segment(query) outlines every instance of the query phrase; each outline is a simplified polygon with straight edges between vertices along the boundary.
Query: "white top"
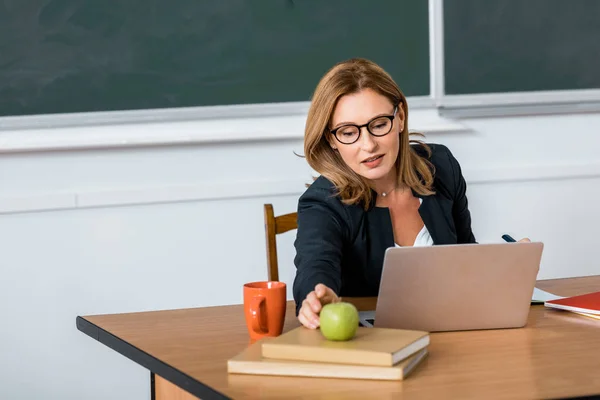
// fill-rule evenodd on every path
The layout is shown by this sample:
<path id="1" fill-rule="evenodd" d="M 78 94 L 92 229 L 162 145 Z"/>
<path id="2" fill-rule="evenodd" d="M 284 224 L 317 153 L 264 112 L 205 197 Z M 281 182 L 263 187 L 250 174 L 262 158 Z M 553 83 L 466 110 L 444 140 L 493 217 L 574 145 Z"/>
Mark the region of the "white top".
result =
<path id="1" fill-rule="evenodd" d="M 413 247 L 422 246 L 433 246 L 433 241 L 426 226 L 424 225 L 420 232 L 418 234 L 413 245 Z M 395 242 L 395 247 L 402 247 L 396 243 Z"/>
<path id="2" fill-rule="evenodd" d="M 434 244 L 429 232 L 426 226 L 424 225 L 420 232 L 418 234 L 413 245 L 413 247 L 422 246 L 431 246 Z M 402 247 L 396 243 L 394 243 L 396 248 L 397 247 Z M 420 197 L 419 199 L 422 204 L 422 200 Z"/>

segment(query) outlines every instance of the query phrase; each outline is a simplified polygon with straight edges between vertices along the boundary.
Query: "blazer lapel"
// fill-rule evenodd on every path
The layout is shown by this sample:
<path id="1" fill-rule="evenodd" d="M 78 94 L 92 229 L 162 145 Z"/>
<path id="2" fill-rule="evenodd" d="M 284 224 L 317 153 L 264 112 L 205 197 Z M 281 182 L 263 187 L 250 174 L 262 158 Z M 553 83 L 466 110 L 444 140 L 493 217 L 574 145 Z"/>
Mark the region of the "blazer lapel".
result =
<path id="1" fill-rule="evenodd" d="M 451 203 L 450 206 L 450 210 L 444 212 L 442 206 L 436 196 L 420 196 L 416 196 L 422 198 L 422 202 L 419 211 L 424 223 L 428 230 L 435 245 L 452 244 L 457 244 L 457 238 L 447 218 L 448 212 L 451 212 Z"/>

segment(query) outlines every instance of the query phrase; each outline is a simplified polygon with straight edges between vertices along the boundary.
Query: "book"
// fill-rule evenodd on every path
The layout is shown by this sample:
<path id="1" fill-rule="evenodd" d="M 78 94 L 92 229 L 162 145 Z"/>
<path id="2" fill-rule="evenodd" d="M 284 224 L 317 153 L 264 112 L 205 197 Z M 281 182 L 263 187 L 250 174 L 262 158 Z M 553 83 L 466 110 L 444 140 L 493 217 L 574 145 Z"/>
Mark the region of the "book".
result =
<path id="1" fill-rule="evenodd" d="M 272 359 L 262 357 L 262 345 L 268 343 L 273 338 L 264 338 L 256 342 L 234 357 L 228 360 L 227 365 L 228 373 L 233 374 L 267 375 L 284 376 L 311 377 L 354 379 L 389 380 L 403 380 L 428 356 L 428 349 L 424 348 L 394 366 L 382 366 L 354 365 Z"/>
<path id="2" fill-rule="evenodd" d="M 354 338 L 347 341 L 331 341 L 326 339 L 318 329 L 309 329 L 301 326 L 263 343 L 262 348 L 262 356 L 266 358 L 359 365 L 392 366 L 429 345 L 430 339 L 429 332 L 413 330 L 359 327 Z"/>
<path id="3" fill-rule="evenodd" d="M 581 295 L 546 301 L 544 304 L 547 307 L 565 310 L 583 314 L 600 315 L 600 292 L 594 292 Z"/>
<path id="4" fill-rule="evenodd" d="M 600 320 L 600 314 L 593 314 L 578 312 L 573 312 L 576 314 L 581 315 L 592 318 Z"/>

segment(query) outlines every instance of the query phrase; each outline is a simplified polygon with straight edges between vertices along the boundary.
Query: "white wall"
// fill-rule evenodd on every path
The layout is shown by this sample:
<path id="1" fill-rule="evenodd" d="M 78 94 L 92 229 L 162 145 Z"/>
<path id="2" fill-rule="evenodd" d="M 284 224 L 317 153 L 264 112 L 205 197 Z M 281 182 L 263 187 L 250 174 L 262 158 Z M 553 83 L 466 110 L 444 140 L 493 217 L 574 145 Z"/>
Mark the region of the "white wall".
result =
<path id="1" fill-rule="evenodd" d="M 241 303 L 242 283 L 266 278 L 262 204 L 273 203 L 277 214 L 293 211 L 304 184 L 310 180 L 311 170 L 292 151 L 302 153 L 303 118 L 282 116 L 274 118 L 55 129 L 0 133 L 0 192 L 0 265 L 3 278 L 0 282 L 0 355 L 0 399 L 117 399 L 140 400 L 149 398 L 149 372 L 76 330 L 75 317 L 81 315 Z M 411 111 L 410 127 L 426 131 L 428 140 L 448 145 L 461 163 L 467 180 L 475 234 L 480 243 L 498 241 L 503 232 L 546 242 L 540 275 L 540 279 L 599 274 L 593 255 L 600 216 L 595 205 L 600 189 L 600 114 L 542 116 L 446 121 L 427 109 Z M 196 143 L 183 140 L 168 146 L 43 151 L 39 143 L 66 148 L 78 138 L 132 137 L 167 143 L 169 138 L 196 137 Z M 287 233 L 279 239 L 282 279 L 292 285 L 294 233 Z M 14 152 L 20 146 L 31 150 Z"/>

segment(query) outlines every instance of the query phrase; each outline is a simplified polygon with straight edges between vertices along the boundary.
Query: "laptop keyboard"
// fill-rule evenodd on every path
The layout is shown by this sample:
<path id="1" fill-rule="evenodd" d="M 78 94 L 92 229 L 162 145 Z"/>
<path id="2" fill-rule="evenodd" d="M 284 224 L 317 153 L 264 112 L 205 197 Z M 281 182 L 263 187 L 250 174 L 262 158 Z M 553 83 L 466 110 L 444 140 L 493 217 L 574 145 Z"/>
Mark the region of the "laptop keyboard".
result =
<path id="1" fill-rule="evenodd" d="M 370 327 L 374 326 L 374 319 L 365 319 L 361 321 L 359 321 L 359 326 L 366 327 Z M 369 326 L 364 324 L 365 322 L 369 324 L 371 325 Z"/>

